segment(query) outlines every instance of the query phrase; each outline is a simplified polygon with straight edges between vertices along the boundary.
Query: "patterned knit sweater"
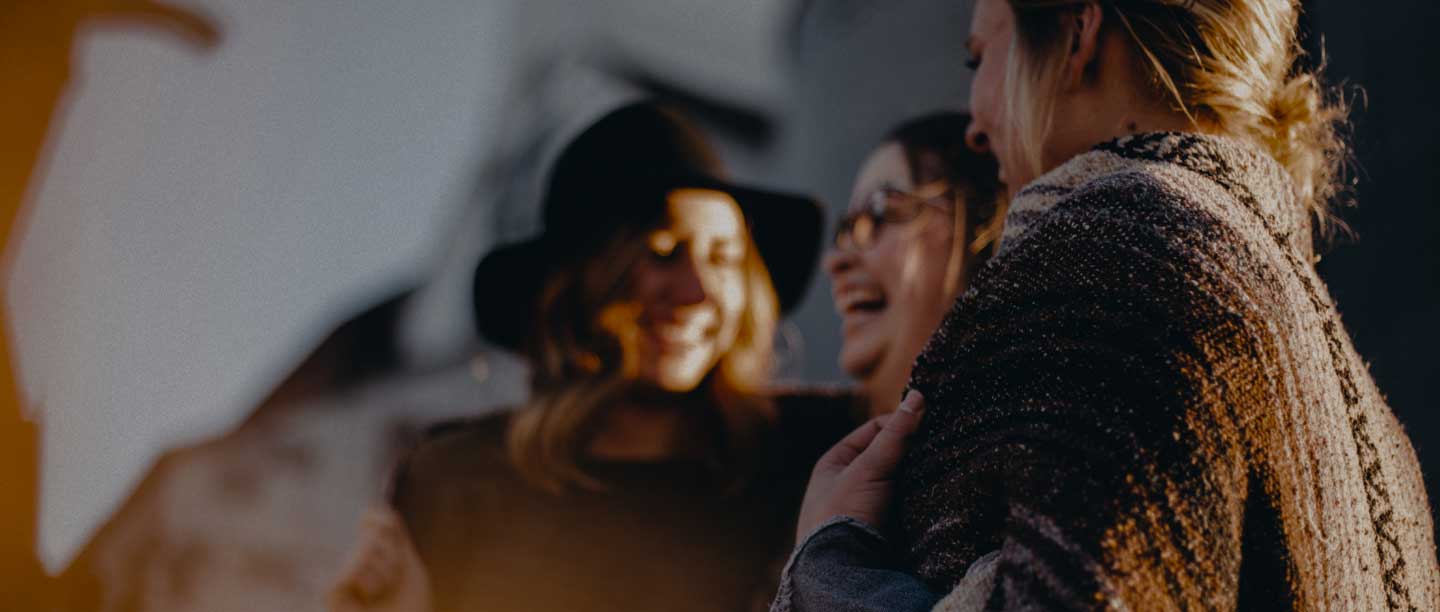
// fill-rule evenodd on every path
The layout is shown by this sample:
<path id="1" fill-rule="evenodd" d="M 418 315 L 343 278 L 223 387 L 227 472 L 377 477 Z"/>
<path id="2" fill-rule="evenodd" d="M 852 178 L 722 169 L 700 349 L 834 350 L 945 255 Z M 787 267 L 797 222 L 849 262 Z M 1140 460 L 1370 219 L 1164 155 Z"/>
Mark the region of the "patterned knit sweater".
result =
<path id="1" fill-rule="evenodd" d="M 1235 140 L 1167 132 L 1125 138 L 1078 156 L 1020 191 L 1008 217 L 1002 249 L 957 303 L 916 364 L 912 385 L 927 396 L 927 413 L 900 475 L 900 525 L 912 564 L 932 589 L 953 593 L 936 609 L 1077 609 L 1440 610 L 1440 580 L 1431 517 L 1416 455 L 1355 350 L 1311 261 L 1309 223 L 1284 172 L 1273 159 Z M 999 550 L 969 573 L 979 556 Z"/>

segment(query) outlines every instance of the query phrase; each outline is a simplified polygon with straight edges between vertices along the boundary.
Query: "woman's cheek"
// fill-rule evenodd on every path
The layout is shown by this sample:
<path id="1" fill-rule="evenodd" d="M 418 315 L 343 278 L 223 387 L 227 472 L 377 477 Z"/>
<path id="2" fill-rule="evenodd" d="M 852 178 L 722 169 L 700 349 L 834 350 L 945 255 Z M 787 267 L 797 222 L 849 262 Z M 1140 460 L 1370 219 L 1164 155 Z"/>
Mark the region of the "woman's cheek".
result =
<path id="1" fill-rule="evenodd" d="M 722 294 L 717 299 L 719 313 L 722 317 L 722 328 L 727 331 L 738 329 L 740 320 L 742 318 L 747 305 L 747 295 L 744 275 L 737 271 L 732 273 L 727 273 L 721 285 Z"/>

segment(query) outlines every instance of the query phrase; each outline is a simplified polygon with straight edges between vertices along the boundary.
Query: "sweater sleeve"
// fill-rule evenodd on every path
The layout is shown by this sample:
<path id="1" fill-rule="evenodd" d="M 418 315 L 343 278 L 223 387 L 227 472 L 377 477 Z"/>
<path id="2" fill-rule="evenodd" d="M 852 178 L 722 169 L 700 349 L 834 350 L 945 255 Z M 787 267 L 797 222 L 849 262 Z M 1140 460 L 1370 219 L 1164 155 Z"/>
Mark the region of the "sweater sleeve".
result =
<path id="1" fill-rule="evenodd" d="M 998 549 L 993 586 L 985 597 L 959 592 L 950 600 L 985 601 L 987 609 L 1097 609 L 1117 604 L 1149 609 L 1234 607 L 1246 477 L 1235 399 L 1254 359 L 1241 292 L 1197 245 L 1223 243 L 1222 229 L 1196 215 L 1181 215 L 1165 203 L 1172 195 L 1131 186 L 1123 192 L 1102 189 L 1068 197 L 990 264 L 949 315 L 918 360 L 911 384 L 927 397 L 927 415 L 911 445 L 900 481 L 901 521 L 914 568 L 933 588 L 949 593 L 980 554 Z"/>

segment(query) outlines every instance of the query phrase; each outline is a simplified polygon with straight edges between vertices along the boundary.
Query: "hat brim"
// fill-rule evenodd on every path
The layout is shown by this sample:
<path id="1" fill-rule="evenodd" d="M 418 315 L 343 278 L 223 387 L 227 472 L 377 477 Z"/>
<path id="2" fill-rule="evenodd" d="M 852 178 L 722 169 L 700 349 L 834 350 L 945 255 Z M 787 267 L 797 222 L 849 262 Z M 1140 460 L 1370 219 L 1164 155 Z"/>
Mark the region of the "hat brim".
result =
<path id="1" fill-rule="evenodd" d="M 674 188 L 714 189 L 731 195 L 740 207 L 756 247 L 770 274 L 782 316 L 788 314 L 803 300 L 818 264 L 824 221 L 823 207 L 812 198 L 739 185 L 707 177 L 698 177 L 679 182 Z M 567 260 L 574 257 L 573 245 L 552 244 L 548 231 L 534 238 L 495 249 L 482 258 L 475 271 L 473 289 L 476 329 L 487 341 L 511 350 L 520 351 L 528 334 L 532 333 L 538 298 L 548 276 Z"/>

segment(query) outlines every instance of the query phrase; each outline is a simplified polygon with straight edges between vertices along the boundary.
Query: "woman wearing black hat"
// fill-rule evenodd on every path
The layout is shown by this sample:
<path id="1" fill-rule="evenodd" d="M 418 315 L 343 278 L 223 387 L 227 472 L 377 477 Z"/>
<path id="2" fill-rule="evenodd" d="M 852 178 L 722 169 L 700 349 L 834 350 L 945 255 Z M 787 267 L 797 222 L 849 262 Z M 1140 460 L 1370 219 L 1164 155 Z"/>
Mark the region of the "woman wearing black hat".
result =
<path id="1" fill-rule="evenodd" d="M 798 302 L 815 266 L 822 221 L 819 207 L 809 200 L 737 187 L 719 179 L 715 160 L 702 141 L 677 118 L 650 104 L 634 104 L 606 115 L 568 146 L 552 172 L 544 209 L 545 233 L 532 240 L 500 249 L 482 260 L 476 275 L 477 323 L 486 339 L 522 352 L 531 363 L 533 400 L 513 413 L 441 428 L 419 445 L 396 476 L 392 512 L 379 512 L 367 520 L 362 543 L 331 603 L 336 609 L 539 610 L 734 610 L 765 606 L 813 460 L 856 423 L 854 404 L 839 398 L 772 397 L 766 395 L 775 321 Z"/>

